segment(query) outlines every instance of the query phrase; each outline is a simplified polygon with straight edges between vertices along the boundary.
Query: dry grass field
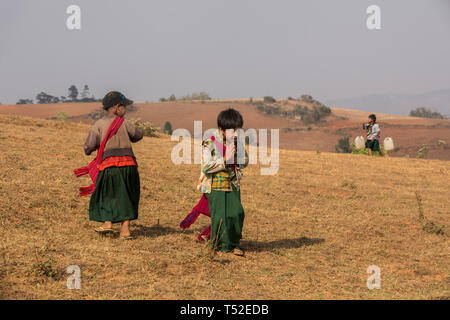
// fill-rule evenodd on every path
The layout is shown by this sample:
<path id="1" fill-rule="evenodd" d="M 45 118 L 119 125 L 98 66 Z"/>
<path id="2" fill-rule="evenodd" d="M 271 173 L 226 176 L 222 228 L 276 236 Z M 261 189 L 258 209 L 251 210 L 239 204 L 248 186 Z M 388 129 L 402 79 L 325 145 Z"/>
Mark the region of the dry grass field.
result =
<path id="1" fill-rule="evenodd" d="M 180 222 L 201 196 L 194 188 L 199 172 L 199 165 L 174 165 L 170 160 L 171 149 L 176 144 L 164 135 L 159 138 L 145 138 L 134 146 L 141 178 L 141 200 L 138 220 L 132 224 L 132 233 L 136 238 L 131 241 L 120 241 L 117 231 L 113 236 L 99 236 L 92 230 L 97 224 L 88 221 L 88 197 L 78 197 L 78 187 L 89 185 L 88 177 L 75 178 L 72 170 L 88 163 L 93 158 L 83 155 L 83 143 L 90 126 L 84 124 L 0 115 L 0 141 L 2 145 L 0 179 L 1 202 L 0 207 L 0 298 L 5 299 L 450 299 L 449 251 L 450 217 L 450 162 L 441 160 L 394 158 L 370 158 L 366 156 L 309 151 L 280 150 L 280 170 L 276 176 L 260 176 L 260 165 L 250 165 L 244 172 L 242 199 L 246 215 L 242 244 L 247 253 L 244 258 L 226 254 L 212 256 L 205 244 L 196 241 L 196 236 L 209 221 L 204 215 L 189 229 L 183 232 L 179 227 Z M 81 290 L 69 290 L 66 285 L 66 267 L 77 264 L 81 269 Z M 366 287 L 367 269 L 371 264 L 381 267 L 381 289 L 370 290 Z"/>

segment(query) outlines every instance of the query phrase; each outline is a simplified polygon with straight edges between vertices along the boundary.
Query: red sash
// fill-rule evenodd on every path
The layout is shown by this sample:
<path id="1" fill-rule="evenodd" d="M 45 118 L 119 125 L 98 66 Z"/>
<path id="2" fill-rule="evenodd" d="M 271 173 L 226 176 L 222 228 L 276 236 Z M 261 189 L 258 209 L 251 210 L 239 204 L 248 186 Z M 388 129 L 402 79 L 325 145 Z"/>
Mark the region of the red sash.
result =
<path id="1" fill-rule="evenodd" d="M 86 187 L 79 187 L 79 196 L 85 196 L 94 192 L 95 188 L 96 181 L 99 171 L 99 167 L 102 161 L 105 146 L 108 140 L 117 133 L 118 130 L 124 121 L 124 119 L 120 117 L 116 116 L 110 126 L 97 152 L 97 156 L 88 165 L 74 170 L 74 174 L 78 177 L 89 174 L 93 182 L 90 186 Z"/>
<path id="2" fill-rule="evenodd" d="M 191 224 L 192 224 L 196 221 L 200 214 L 203 214 L 209 217 L 210 217 L 209 207 L 209 203 L 207 198 L 206 198 L 205 194 L 202 194 L 202 196 L 199 202 L 194 207 L 191 211 L 180 224 L 181 229 L 185 229 L 189 228 Z M 202 231 L 198 236 L 198 240 L 200 241 L 204 241 L 203 236 L 205 236 L 208 240 L 210 237 L 211 231 L 211 227 L 210 225 Z"/>

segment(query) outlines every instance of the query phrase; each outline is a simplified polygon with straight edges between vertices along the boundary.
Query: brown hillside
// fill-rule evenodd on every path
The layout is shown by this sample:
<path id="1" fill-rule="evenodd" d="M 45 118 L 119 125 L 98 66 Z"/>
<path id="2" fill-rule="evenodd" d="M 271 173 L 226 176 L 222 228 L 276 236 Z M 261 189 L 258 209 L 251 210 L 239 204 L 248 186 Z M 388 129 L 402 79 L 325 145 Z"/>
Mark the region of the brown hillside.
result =
<path id="1" fill-rule="evenodd" d="M 96 103 L 69 103 L 47 104 L 21 105 L 0 105 L 0 114 L 14 114 L 24 116 L 42 118 L 49 118 L 55 116 L 59 112 L 64 111 L 72 116 L 84 115 L 92 111 L 101 106 L 101 103 Z"/>
<path id="2" fill-rule="evenodd" d="M 192 131 L 194 120 L 203 120 L 203 130 L 216 126 L 217 114 L 226 107 L 233 107 L 240 111 L 244 118 L 245 128 L 266 129 L 276 128 L 280 129 L 280 147 L 284 149 L 304 150 L 334 152 L 338 140 L 348 134 L 353 140 L 356 136 L 365 134 L 360 125 L 367 120 L 368 112 L 336 108 L 332 108 L 332 116 L 328 117 L 326 123 L 306 125 L 297 120 L 265 115 L 257 111 L 255 107 L 248 103 L 248 99 L 229 100 L 219 101 L 191 102 L 137 103 L 138 110 L 127 115 L 128 119 L 140 117 L 144 120 L 149 121 L 161 128 L 166 121 L 170 121 L 173 129 L 180 128 L 185 128 Z M 431 147 L 427 157 L 437 159 L 450 160 L 450 120 L 443 120 L 419 118 L 385 114 L 377 114 L 382 131 L 382 140 L 386 137 L 392 137 L 397 148 L 390 156 L 400 156 L 417 157 L 417 153 L 424 143 Z M 64 111 L 75 117 L 72 121 L 90 122 L 86 114 L 100 107 L 100 103 L 68 103 L 64 104 L 16 106 L 17 105 L 0 105 L 0 114 L 14 114 L 45 118 L 54 117 L 58 111 Z M 297 101 L 280 100 L 281 104 L 294 106 Z M 438 146 L 438 140 L 443 140 L 448 144 L 444 146 Z"/>

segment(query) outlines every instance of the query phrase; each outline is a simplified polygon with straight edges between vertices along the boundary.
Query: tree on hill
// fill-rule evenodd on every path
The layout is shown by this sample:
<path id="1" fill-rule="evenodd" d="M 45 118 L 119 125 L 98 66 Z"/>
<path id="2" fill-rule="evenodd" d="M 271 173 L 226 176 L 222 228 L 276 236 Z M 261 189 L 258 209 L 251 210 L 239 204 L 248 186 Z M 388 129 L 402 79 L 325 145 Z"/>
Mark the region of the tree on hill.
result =
<path id="1" fill-rule="evenodd" d="M 31 99 L 19 99 L 16 103 L 17 105 L 26 104 L 32 104 L 33 102 L 33 100 Z"/>
<path id="2" fill-rule="evenodd" d="M 427 118 L 442 119 L 446 119 L 446 117 L 440 113 L 438 112 L 436 112 L 428 108 L 424 107 L 420 107 L 413 110 L 411 110 L 409 116 Z"/>
<path id="3" fill-rule="evenodd" d="M 300 100 L 306 102 L 311 103 L 315 101 L 313 97 L 310 95 L 305 94 L 301 96 Z"/>
<path id="4" fill-rule="evenodd" d="M 83 92 L 82 90 L 81 96 L 81 100 L 84 101 L 90 98 L 90 93 L 88 85 L 86 85 L 88 84 L 84 85 Z"/>
<path id="5" fill-rule="evenodd" d="M 79 93 L 77 87 L 75 85 L 71 85 L 73 86 L 69 87 L 68 92 L 68 97 L 71 98 L 71 101 L 77 101 L 78 99 L 78 95 Z"/>
<path id="6" fill-rule="evenodd" d="M 276 99 L 271 96 L 266 96 L 263 98 L 263 102 L 266 103 L 275 103 L 276 101 Z"/>
<path id="7" fill-rule="evenodd" d="M 48 94 L 44 92 L 40 92 L 36 97 L 37 102 L 38 104 L 42 104 L 59 103 L 60 102 L 59 98 Z"/>
<path id="8" fill-rule="evenodd" d="M 19 99 L 16 103 L 17 105 L 26 104 L 33 104 L 33 100 L 31 99 Z"/>
<path id="9" fill-rule="evenodd" d="M 293 109 L 294 116 L 298 117 L 306 123 L 309 124 L 314 123 L 318 123 L 331 114 L 331 109 L 328 107 L 324 105 L 318 104 L 316 104 L 311 108 L 298 104 L 294 106 L 294 111 Z"/>
<path id="10" fill-rule="evenodd" d="M 91 95 L 90 90 L 88 84 L 84 85 L 83 90 L 81 93 L 81 99 L 77 101 L 86 102 L 91 102 L 102 101 L 99 99 L 95 99 L 94 95 Z"/>
<path id="11" fill-rule="evenodd" d="M 211 100 L 211 98 L 208 93 L 204 92 L 199 92 L 201 93 L 193 93 L 189 95 L 190 94 L 181 97 L 179 100 L 186 100 L 190 101 L 197 100 Z"/>
<path id="12" fill-rule="evenodd" d="M 171 123 L 168 121 L 166 121 L 164 125 L 164 132 L 170 135 L 172 135 L 172 131 L 173 132 Z"/>

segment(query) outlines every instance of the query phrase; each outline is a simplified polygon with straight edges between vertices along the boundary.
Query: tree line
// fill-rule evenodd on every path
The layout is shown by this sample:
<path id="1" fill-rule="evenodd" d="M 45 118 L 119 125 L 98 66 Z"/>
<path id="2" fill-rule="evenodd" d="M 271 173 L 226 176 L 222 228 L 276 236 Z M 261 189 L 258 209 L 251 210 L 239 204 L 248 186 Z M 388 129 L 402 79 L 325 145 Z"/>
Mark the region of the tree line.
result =
<path id="1" fill-rule="evenodd" d="M 409 116 L 416 117 L 428 118 L 437 119 L 446 119 L 448 118 L 444 115 L 438 112 L 437 112 L 425 107 L 420 107 L 413 110 L 411 110 Z"/>
<path id="2" fill-rule="evenodd" d="M 212 100 L 208 93 L 204 92 L 200 92 L 198 93 L 194 93 L 182 96 L 181 97 L 177 97 L 173 94 L 167 98 L 163 97 L 158 99 L 160 102 L 175 101 L 189 101 L 202 100 L 200 101 L 208 100 Z"/>
<path id="3" fill-rule="evenodd" d="M 37 94 L 35 99 L 37 104 L 65 103 L 72 102 L 97 102 L 102 100 L 100 99 L 96 99 L 90 92 L 88 85 L 86 83 L 80 93 L 78 89 L 75 85 L 71 85 L 68 89 L 68 93 L 67 96 L 54 96 L 45 92 L 41 92 Z M 22 104 L 34 104 L 33 99 L 24 98 L 26 99 L 20 99 L 15 103 L 19 105 Z"/>
<path id="4" fill-rule="evenodd" d="M 282 107 L 282 104 L 278 103 L 276 99 L 271 96 L 264 96 L 263 101 L 251 102 L 257 110 L 268 115 L 278 115 L 284 117 L 299 119 L 306 124 L 318 123 L 322 121 L 332 113 L 331 109 L 309 95 L 302 95 L 300 99 L 294 99 L 288 96 L 288 100 L 296 100 L 300 103 L 296 104 L 292 110 L 287 110 Z"/>

